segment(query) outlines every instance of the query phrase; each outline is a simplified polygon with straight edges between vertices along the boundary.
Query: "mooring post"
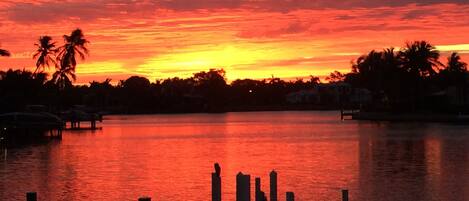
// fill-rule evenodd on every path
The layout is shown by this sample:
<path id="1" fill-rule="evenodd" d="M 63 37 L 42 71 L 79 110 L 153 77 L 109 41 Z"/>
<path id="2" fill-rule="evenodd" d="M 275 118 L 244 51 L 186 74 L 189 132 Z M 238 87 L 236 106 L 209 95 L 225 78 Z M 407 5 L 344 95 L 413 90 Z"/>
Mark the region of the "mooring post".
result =
<path id="1" fill-rule="evenodd" d="M 221 177 L 220 172 L 221 174 L 221 169 L 218 163 L 216 163 L 214 164 L 215 172 L 212 173 L 212 201 L 221 201 Z"/>
<path id="2" fill-rule="evenodd" d="M 347 189 L 343 189 L 342 192 L 342 201 L 348 201 L 349 200 L 348 191 Z"/>
<path id="3" fill-rule="evenodd" d="M 93 120 L 91 122 L 91 127 L 92 129 L 96 129 L 96 122 L 97 121 Z"/>
<path id="4" fill-rule="evenodd" d="M 277 172 L 273 170 L 272 170 L 269 176 L 270 176 L 270 200 L 273 201 L 277 201 Z"/>
<path id="5" fill-rule="evenodd" d="M 292 192 L 286 192 L 286 201 L 294 201 L 294 193 Z"/>
<path id="6" fill-rule="evenodd" d="M 27 192 L 26 195 L 26 201 L 37 201 L 37 193 L 35 192 Z"/>
<path id="7" fill-rule="evenodd" d="M 236 177 L 236 201 L 251 201 L 250 195 L 250 175 L 248 174 L 244 174 L 240 172 L 239 172 Z"/>
<path id="8" fill-rule="evenodd" d="M 260 177 L 256 177 L 255 180 L 255 201 L 262 201 L 261 188 L 261 181 Z"/>
<path id="9" fill-rule="evenodd" d="M 141 197 L 137 200 L 140 201 L 151 201 L 151 197 L 143 196 L 145 197 Z"/>

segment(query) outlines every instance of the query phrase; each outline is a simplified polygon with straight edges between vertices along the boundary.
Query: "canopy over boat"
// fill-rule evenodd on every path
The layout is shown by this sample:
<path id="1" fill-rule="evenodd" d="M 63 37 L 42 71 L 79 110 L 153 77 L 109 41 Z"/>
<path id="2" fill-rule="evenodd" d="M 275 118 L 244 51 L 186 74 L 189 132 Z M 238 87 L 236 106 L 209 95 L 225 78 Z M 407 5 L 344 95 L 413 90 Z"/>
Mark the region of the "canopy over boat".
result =
<path id="1" fill-rule="evenodd" d="M 25 112 L 14 112 L 10 113 L 0 114 L 0 127 L 4 129 L 9 128 L 43 128 L 47 129 L 62 128 L 64 124 L 63 120 L 57 116 L 50 113 L 44 112 L 33 113 Z"/>

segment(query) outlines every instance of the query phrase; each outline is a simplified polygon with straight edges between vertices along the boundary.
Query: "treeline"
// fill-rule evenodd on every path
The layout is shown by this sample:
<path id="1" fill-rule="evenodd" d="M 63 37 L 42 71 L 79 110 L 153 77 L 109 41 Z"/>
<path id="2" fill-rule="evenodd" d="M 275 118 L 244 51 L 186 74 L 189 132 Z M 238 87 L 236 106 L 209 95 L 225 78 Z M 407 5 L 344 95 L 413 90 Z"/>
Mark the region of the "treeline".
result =
<path id="1" fill-rule="evenodd" d="M 239 79 L 227 84 L 224 69 L 213 69 L 196 73 L 190 78 L 169 78 L 152 82 L 145 77 L 135 76 L 122 80 L 116 85 L 112 85 L 110 78 L 103 82 L 95 82 L 82 86 L 72 85 L 75 75 L 76 57 L 84 59 L 88 51 L 86 47 L 87 42 L 81 30 L 77 29 L 70 35 L 64 35 L 64 45 L 57 48 L 51 38 L 46 36 L 40 37 L 37 54 L 34 56 L 37 60 L 36 71 L 10 70 L 0 72 L 0 112 L 19 111 L 24 109 L 26 105 L 44 105 L 54 112 L 66 110 L 76 105 L 82 105 L 96 110 L 117 113 L 163 113 L 186 112 L 211 112 L 261 110 L 306 109 L 328 109 L 344 107 L 360 108 L 364 110 L 377 111 L 406 112 L 448 112 L 457 113 L 468 112 L 469 98 L 469 74 L 466 65 L 457 53 L 452 53 L 446 61 L 441 61 L 441 56 L 434 46 L 425 41 L 415 41 L 396 51 L 393 47 L 378 52 L 374 50 L 353 61 L 351 72 L 345 74 L 335 71 L 326 79 L 329 83 L 321 83 L 318 77 L 288 81 L 275 78 L 261 80 Z M 49 65 L 54 66 L 56 70 L 49 81 L 43 69 Z M 9 51 L 1 50 L 5 56 L 9 56 Z"/>
<path id="2" fill-rule="evenodd" d="M 455 52 L 450 55 L 446 61 L 441 61 L 440 52 L 432 45 L 425 41 L 418 41 L 411 43 L 407 43 L 404 48 L 397 51 L 393 48 L 389 48 L 382 51 L 372 51 L 367 54 L 360 57 L 353 63 L 351 72 L 344 75 L 337 73 L 333 76 L 337 79 L 350 84 L 356 88 L 364 88 L 370 90 L 373 96 L 373 102 L 366 107 L 370 110 L 382 110 L 400 112 L 432 111 L 435 112 L 468 112 L 469 96 L 468 98 L 469 75 L 466 63 L 462 62 L 460 56 Z"/>
<path id="3" fill-rule="evenodd" d="M 92 82 L 88 85 L 72 86 L 61 88 L 52 80 L 48 80 L 45 73 L 34 73 L 23 70 L 9 70 L 5 72 L 0 72 L 0 95 L 1 112 L 16 111 L 22 110 L 27 105 L 44 105 L 54 111 L 60 111 L 68 109 L 76 105 L 83 105 L 96 110 L 117 113 L 163 113 L 186 112 L 214 112 L 270 109 L 284 109 L 289 105 L 284 97 L 289 93 L 313 88 L 319 84 L 319 78 L 313 77 L 307 80 L 299 79 L 295 81 L 286 81 L 276 78 L 261 80 L 254 80 L 250 79 L 236 80 L 229 84 L 226 83 L 224 69 L 212 69 L 196 73 L 191 78 L 171 78 L 150 82 L 146 77 L 133 76 L 125 80 L 121 80 L 117 85 L 112 85 L 110 78 L 102 82 Z M 330 105 L 328 101 L 325 105 Z"/>

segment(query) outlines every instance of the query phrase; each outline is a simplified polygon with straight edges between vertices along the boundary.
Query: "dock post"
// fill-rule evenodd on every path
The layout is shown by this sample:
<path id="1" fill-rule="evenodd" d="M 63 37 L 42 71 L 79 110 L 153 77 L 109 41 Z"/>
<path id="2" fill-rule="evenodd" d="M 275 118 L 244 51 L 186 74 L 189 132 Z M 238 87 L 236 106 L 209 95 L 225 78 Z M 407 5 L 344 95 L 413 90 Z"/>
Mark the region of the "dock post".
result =
<path id="1" fill-rule="evenodd" d="M 91 122 L 91 127 L 93 130 L 96 129 L 96 122 L 97 121 L 93 120 Z"/>
<path id="2" fill-rule="evenodd" d="M 273 169 L 270 173 L 270 200 L 273 201 L 277 201 L 277 171 L 276 173 Z"/>
<path id="3" fill-rule="evenodd" d="M 146 197 L 141 197 L 137 200 L 140 201 L 151 201 L 151 197 L 144 196 Z"/>
<path id="4" fill-rule="evenodd" d="M 26 201 L 37 201 L 37 193 L 35 192 L 27 192 L 26 195 Z"/>
<path id="5" fill-rule="evenodd" d="M 220 177 L 221 169 L 217 162 L 214 164 L 215 170 L 216 171 L 212 173 L 212 201 L 221 201 L 221 175 Z"/>
<path id="6" fill-rule="evenodd" d="M 294 193 L 292 192 L 286 192 L 286 201 L 294 201 Z"/>
<path id="7" fill-rule="evenodd" d="M 261 196 L 261 179 L 258 177 L 256 177 L 255 180 L 255 201 L 262 201 L 263 198 Z"/>
<path id="8" fill-rule="evenodd" d="M 261 201 L 267 201 L 267 199 L 266 195 L 262 190 L 261 192 L 261 197 L 262 197 Z"/>
<path id="9" fill-rule="evenodd" d="M 342 192 L 342 201 L 348 201 L 349 199 L 348 190 L 347 189 L 343 189 Z"/>
<path id="10" fill-rule="evenodd" d="M 239 172 L 236 177 L 236 201 L 250 201 L 250 175 L 246 174 L 246 175 L 240 172 Z"/>
<path id="11" fill-rule="evenodd" d="M 57 139 L 61 140 L 62 138 L 62 129 L 60 128 L 56 130 L 56 134 L 55 134 L 54 138 Z"/>

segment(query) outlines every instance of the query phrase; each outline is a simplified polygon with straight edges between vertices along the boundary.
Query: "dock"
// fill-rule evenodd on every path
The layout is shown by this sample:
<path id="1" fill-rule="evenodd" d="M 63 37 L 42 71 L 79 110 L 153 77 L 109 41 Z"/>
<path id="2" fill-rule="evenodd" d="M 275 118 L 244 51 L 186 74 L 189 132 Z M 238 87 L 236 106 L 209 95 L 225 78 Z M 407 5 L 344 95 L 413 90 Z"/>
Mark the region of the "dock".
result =
<path id="1" fill-rule="evenodd" d="M 10 113 L 0 114 L 0 140 L 3 141 L 16 142 L 27 141 L 33 139 L 48 137 L 62 139 L 62 131 L 64 127 L 65 122 L 57 116 L 53 114 L 45 112 L 39 112 L 35 113 L 29 112 L 14 112 Z"/>
<path id="2" fill-rule="evenodd" d="M 99 127 L 97 127 L 97 122 L 102 122 L 103 118 L 101 114 L 95 113 L 90 113 L 80 110 L 70 110 L 60 114 L 61 119 L 65 122 L 65 126 L 64 129 L 71 130 L 91 130 L 102 129 Z M 82 127 L 82 123 L 88 123 L 89 127 Z M 67 128 L 67 124 L 71 126 Z"/>
<path id="3" fill-rule="evenodd" d="M 355 118 L 353 117 L 360 113 L 360 110 L 358 109 L 341 109 L 340 112 L 340 116 L 341 120 L 351 120 Z"/>

